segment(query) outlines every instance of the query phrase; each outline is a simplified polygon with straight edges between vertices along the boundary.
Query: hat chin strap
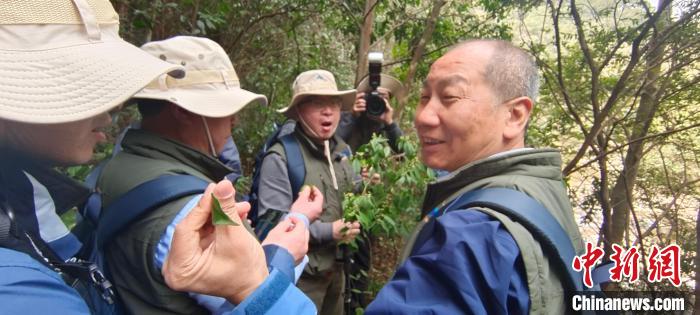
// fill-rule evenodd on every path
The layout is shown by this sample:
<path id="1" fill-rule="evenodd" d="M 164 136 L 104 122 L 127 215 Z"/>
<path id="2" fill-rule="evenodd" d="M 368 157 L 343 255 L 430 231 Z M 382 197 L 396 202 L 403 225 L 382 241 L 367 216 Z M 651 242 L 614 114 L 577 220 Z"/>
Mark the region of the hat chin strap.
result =
<path id="1" fill-rule="evenodd" d="M 213 157 L 217 157 L 217 153 L 216 152 L 208 125 L 206 120 L 204 116 L 200 116 L 203 122 L 204 128 L 205 126 L 205 131 L 210 149 L 211 150 L 211 154 Z"/>

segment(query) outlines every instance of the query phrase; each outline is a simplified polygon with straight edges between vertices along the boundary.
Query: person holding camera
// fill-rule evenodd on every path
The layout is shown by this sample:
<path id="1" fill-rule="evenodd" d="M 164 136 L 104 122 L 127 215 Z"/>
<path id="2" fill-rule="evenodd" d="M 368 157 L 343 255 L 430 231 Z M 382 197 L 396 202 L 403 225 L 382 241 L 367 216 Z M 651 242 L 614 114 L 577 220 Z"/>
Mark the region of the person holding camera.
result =
<path id="1" fill-rule="evenodd" d="M 354 151 L 371 140 L 373 134 L 380 134 L 387 138 L 390 146 L 395 153 L 400 153 L 401 151 L 398 147 L 398 140 L 403 134 L 393 116 L 394 111 L 390 103 L 391 98 L 401 97 L 404 92 L 404 88 L 399 80 L 389 75 L 380 74 L 380 83 L 376 88 L 376 93 L 372 95 L 373 89 L 370 83 L 370 75 L 366 76 L 358 85 L 356 98 L 351 112 L 345 112 L 341 113 L 341 121 L 337 132 L 340 137 L 347 142 Z"/>
<path id="2" fill-rule="evenodd" d="M 337 133 L 349 144 L 354 152 L 361 146 L 369 142 L 374 134 L 381 135 L 388 139 L 389 144 L 394 153 L 402 153 L 397 144 L 399 139 L 403 134 L 397 123 L 393 119 L 393 109 L 390 103 L 390 98 L 401 96 L 404 91 L 404 87 L 399 80 L 388 75 L 378 73 L 382 70 L 378 69 L 374 75 L 380 79 L 379 82 L 371 79 L 372 74 L 365 77 L 358 85 L 356 98 L 351 112 L 341 112 L 341 121 Z M 371 264 L 371 237 L 363 230 L 358 237 L 358 249 L 351 254 L 349 268 L 346 275 L 347 283 L 347 293 L 349 297 L 346 301 L 346 311 L 351 311 L 359 307 L 364 307 L 369 303 L 369 299 L 364 292 L 368 291 L 369 281 L 366 275 L 369 271 Z M 370 176 L 367 169 L 362 169 L 362 177 L 369 180 Z M 379 179 L 380 175 L 375 173 L 371 175 L 371 182 Z"/>

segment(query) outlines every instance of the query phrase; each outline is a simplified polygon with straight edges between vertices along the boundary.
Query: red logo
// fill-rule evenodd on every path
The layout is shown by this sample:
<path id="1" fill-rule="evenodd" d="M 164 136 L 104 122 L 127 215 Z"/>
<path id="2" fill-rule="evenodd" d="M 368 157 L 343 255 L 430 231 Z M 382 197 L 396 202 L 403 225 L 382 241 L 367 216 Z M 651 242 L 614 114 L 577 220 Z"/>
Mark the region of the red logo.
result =
<path id="1" fill-rule="evenodd" d="M 656 244 L 652 246 L 647 261 L 648 281 L 653 282 L 659 282 L 665 279 L 669 280 L 676 287 L 680 286 L 680 246 L 673 244 L 660 249 Z M 627 250 L 617 244 L 613 244 L 612 248 L 614 252 L 609 259 L 614 262 L 614 266 L 610 270 L 610 280 L 614 282 L 621 282 L 625 277 L 632 283 L 639 279 L 639 263 L 641 256 L 639 249 L 635 246 Z M 583 272 L 583 284 L 589 288 L 593 287 L 592 275 L 591 271 L 602 258 L 605 253 L 603 249 L 595 246 L 591 243 L 587 241 L 585 253 L 579 256 L 575 256 L 572 262 L 572 266 L 575 271 Z"/>
<path id="2" fill-rule="evenodd" d="M 680 285 L 680 249 L 678 245 L 672 244 L 660 250 L 656 245 L 653 245 L 648 260 L 648 266 L 649 270 L 648 279 L 651 282 L 658 282 L 664 279 L 669 279 L 672 284 L 677 287 Z"/>
<path id="3" fill-rule="evenodd" d="M 590 288 L 593 286 L 591 272 L 591 270 L 602 257 L 604 254 L 604 250 L 598 247 L 594 247 L 592 243 L 588 242 L 586 244 L 586 251 L 583 255 L 574 257 L 572 264 L 573 269 L 580 272 L 582 269 L 584 273 L 584 285 Z"/>
<path id="4" fill-rule="evenodd" d="M 611 245 L 615 253 L 609 257 L 614 262 L 614 266 L 610 271 L 610 280 L 617 282 L 621 281 L 623 276 L 629 278 L 630 283 L 638 280 L 639 276 L 639 266 L 640 254 L 637 247 L 633 247 L 627 250 L 616 244 Z"/>

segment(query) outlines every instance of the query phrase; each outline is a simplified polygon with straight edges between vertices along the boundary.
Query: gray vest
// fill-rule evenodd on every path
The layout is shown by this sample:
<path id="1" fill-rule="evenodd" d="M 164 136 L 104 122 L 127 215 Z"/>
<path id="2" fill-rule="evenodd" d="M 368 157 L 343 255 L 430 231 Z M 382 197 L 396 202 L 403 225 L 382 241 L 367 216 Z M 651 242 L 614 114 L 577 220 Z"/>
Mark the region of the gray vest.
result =
<path id="1" fill-rule="evenodd" d="M 294 133 L 296 139 L 299 143 L 306 171 L 304 185 L 315 185 L 323 194 L 324 198 L 323 211 L 318 219 L 322 222 L 332 222 L 344 217 L 342 206 L 344 194 L 352 190 L 353 174 L 352 168 L 348 158 L 341 154 L 347 145 L 338 137 L 333 137 L 336 145 L 331 148 L 331 157 L 339 189 L 334 188 L 329 165 L 323 153 L 323 147 L 312 142 L 298 130 Z M 309 262 L 304 272 L 314 275 L 329 270 L 340 256 L 337 252 L 337 244 L 333 242 L 325 245 L 310 245 L 308 253 Z M 279 142 L 271 147 L 269 151 L 280 155 L 286 160 L 287 158 L 283 146 Z"/>

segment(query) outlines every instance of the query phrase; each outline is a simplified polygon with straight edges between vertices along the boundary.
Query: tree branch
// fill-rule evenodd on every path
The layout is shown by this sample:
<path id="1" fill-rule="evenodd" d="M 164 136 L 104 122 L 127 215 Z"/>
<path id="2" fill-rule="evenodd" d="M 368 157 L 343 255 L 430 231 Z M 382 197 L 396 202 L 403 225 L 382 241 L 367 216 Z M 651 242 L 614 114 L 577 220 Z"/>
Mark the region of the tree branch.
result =
<path id="1" fill-rule="evenodd" d="M 647 20 L 639 35 L 634 40 L 631 49 L 630 60 L 625 69 L 613 88 L 607 101 L 600 114 L 594 117 L 594 123 L 589 133 L 585 138 L 583 143 L 574 157 L 564 168 L 563 172 L 566 176 L 571 173 L 576 166 L 594 140 L 596 136 L 603 126 L 603 123 L 607 118 L 625 87 L 628 79 L 637 65 L 641 57 L 640 52 L 640 47 L 641 43 L 649 29 L 653 26 L 661 15 L 660 13 L 670 4 L 670 0 L 661 3 L 659 7 L 659 13 L 655 14 L 651 19 Z"/>
<path id="2" fill-rule="evenodd" d="M 700 127 L 700 122 L 695 124 L 678 129 L 675 129 L 655 134 L 650 135 L 636 139 L 630 141 L 622 145 L 616 147 L 611 150 L 604 153 L 601 155 L 606 156 L 630 145 L 638 142 L 647 140 L 653 138 L 662 137 L 699 127 Z M 596 158 L 588 161 L 576 167 L 566 174 L 570 174 L 588 166 L 591 164 L 596 162 L 600 157 L 596 157 Z"/>

